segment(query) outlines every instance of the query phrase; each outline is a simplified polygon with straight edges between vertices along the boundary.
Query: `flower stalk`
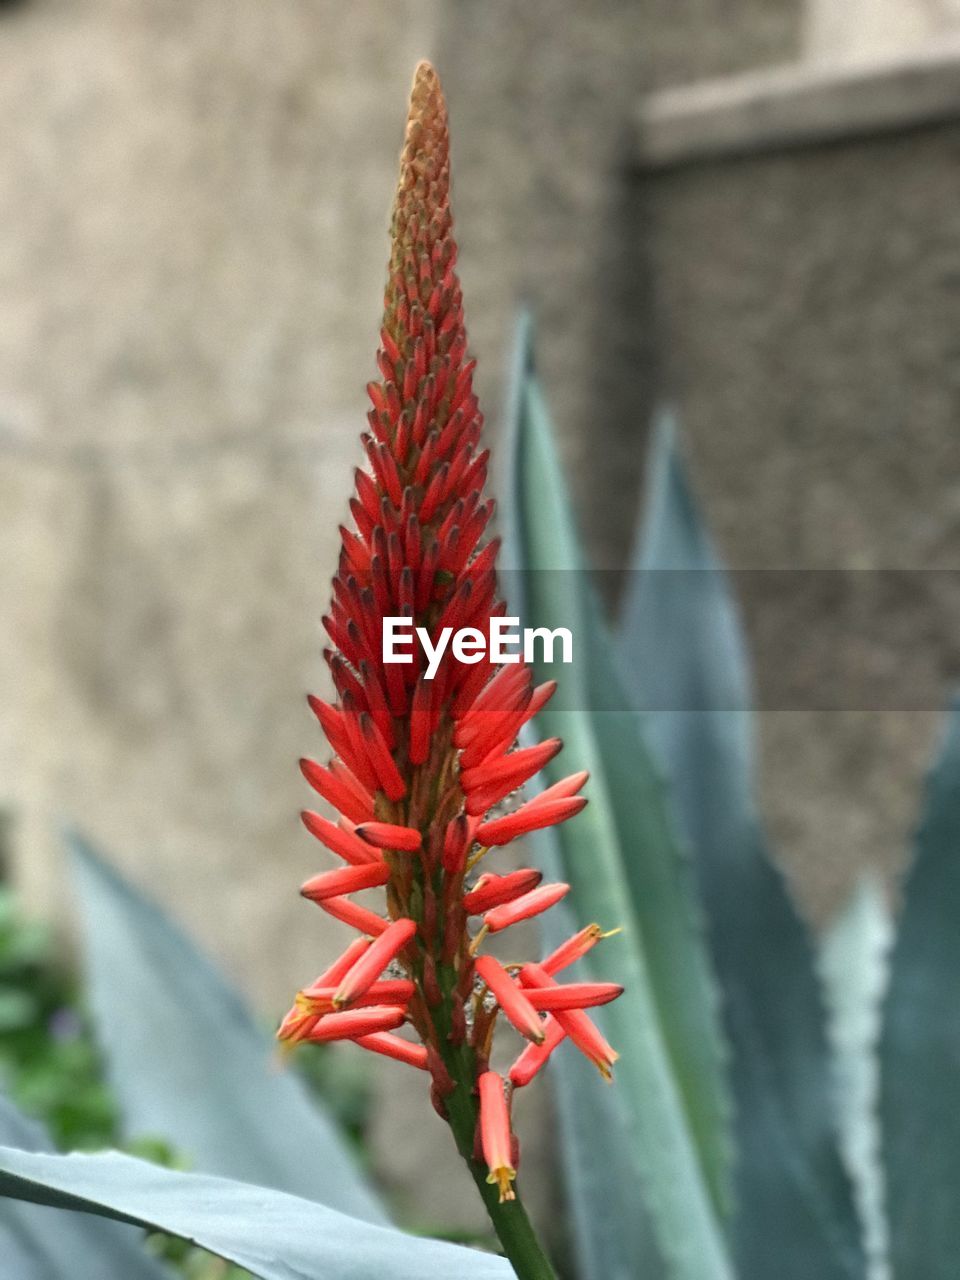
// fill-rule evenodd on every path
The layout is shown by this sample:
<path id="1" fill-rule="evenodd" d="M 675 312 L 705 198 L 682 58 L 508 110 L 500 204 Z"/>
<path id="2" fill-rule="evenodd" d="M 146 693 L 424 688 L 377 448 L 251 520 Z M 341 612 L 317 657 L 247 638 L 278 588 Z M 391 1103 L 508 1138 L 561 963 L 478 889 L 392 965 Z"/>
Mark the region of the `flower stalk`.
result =
<path id="1" fill-rule="evenodd" d="M 380 377 L 369 384 L 369 431 L 361 438 L 368 465 L 358 470 L 329 613 L 323 621 L 332 645 L 325 653 L 336 694 L 332 702 L 308 698 L 334 755 L 327 764 L 300 761 L 305 780 L 336 814 L 303 813 L 306 831 L 346 865 L 315 875 L 302 886 L 302 896 L 361 933 L 341 957 L 299 994 L 277 1033 L 286 1044 L 348 1040 L 427 1074 L 433 1107 L 447 1123 L 480 1191 L 502 1246 L 521 1280 L 546 1280 L 554 1274 L 523 1209 L 517 1188 L 519 1149 L 511 1121 L 515 1099 L 565 1039 L 583 1051 L 607 1079 L 616 1056 L 584 1011 L 621 994 L 615 984 L 561 983 L 555 975 L 607 935 L 591 924 L 541 963 L 504 966 L 482 951 L 487 938 L 551 908 L 569 891 L 566 884 L 542 884 L 536 870 L 474 872 L 480 858 L 530 831 L 569 820 L 583 808 L 586 773 L 576 773 L 515 808 L 508 799 L 562 750 L 559 738 L 518 749 L 517 736 L 555 691 L 553 681 L 535 688 L 525 662 L 494 664 L 479 642 L 472 655 L 437 642 L 444 628 L 471 628 L 486 641 L 506 608 L 496 595 L 496 539 L 484 541 L 494 504 L 484 494 L 488 455 L 481 445 L 482 418 L 472 383 L 449 202 L 449 143 L 445 103 L 436 72 L 424 62 L 415 74 L 391 230 L 392 247 L 377 363 Z M 430 642 L 432 658 L 413 652 L 404 663 L 385 660 L 385 620 L 408 619 Z M 525 1042 L 506 1080 L 490 1069 L 491 1047 L 500 1016 Z M 354 901 L 351 894 L 384 890 L 385 914 Z"/>

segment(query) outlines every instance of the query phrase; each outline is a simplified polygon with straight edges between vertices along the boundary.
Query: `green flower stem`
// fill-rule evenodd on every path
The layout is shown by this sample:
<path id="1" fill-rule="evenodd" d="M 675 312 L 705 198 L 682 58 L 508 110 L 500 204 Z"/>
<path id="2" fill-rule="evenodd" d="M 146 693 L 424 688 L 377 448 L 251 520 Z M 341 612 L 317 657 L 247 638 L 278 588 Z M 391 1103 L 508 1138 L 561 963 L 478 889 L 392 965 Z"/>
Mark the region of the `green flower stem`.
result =
<path id="1" fill-rule="evenodd" d="M 486 1181 L 487 1168 L 473 1158 L 474 1139 L 478 1110 L 470 1082 L 460 1082 L 446 1100 L 450 1123 L 459 1150 L 470 1170 L 506 1256 L 511 1263 L 519 1280 L 556 1280 L 556 1274 L 539 1241 L 520 1198 L 500 1203 L 498 1188 Z"/>
<path id="2" fill-rule="evenodd" d="M 441 1054 L 456 1087 L 444 1100 L 450 1125 L 458 1148 L 471 1173 L 503 1249 L 519 1280 L 557 1280 L 555 1271 L 541 1245 L 518 1194 L 514 1200 L 500 1203 L 498 1187 L 487 1182 L 487 1167 L 474 1158 L 474 1144 L 479 1108 L 474 1089 L 476 1066 L 473 1050 L 467 1043 L 455 1048 L 446 1037 L 449 1030 L 449 1005 L 456 976 L 451 968 L 444 966 L 440 968 L 440 979 L 445 998 L 437 1018 L 438 1029 L 441 1033 Z"/>

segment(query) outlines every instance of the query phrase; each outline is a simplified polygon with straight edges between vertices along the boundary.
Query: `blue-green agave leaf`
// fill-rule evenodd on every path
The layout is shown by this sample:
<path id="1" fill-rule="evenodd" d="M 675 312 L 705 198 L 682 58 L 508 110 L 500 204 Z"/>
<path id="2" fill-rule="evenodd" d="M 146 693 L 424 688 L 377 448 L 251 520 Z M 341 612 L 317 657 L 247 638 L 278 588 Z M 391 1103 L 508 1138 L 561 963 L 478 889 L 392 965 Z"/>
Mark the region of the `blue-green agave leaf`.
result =
<path id="1" fill-rule="evenodd" d="M 732 1053 L 736 1122 L 736 1255 L 741 1280 L 861 1280 L 865 1267 L 858 1218 L 849 1179 L 839 1156 L 824 1008 L 810 939 L 768 854 L 753 800 L 749 678 L 740 628 L 722 569 L 691 496 L 669 418 L 662 417 L 654 434 L 644 526 L 629 583 L 620 646 L 622 671 L 667 775 L 680 828 L 692 846 L 714 961 L 723 992 L 724 1022 Z"/>
<path id="2" fill-rule="evenodd" d="M 881 1121 L 893 1274 L 900 1280 L 955 1280 L 960 1256 L 960 942 L 960 700 L 952 706 L 941 756 L 928 781 L 925 812 L 916 840 L 916 857 L 905 886 L 904 906 L 891 959 L 890 981 L 881 1046 Z"/>
<path id="3" fill-rule="evenodd" d="M 591 953 L 590 972 L 625 984 L 626 995 L 602 1012 L 599 1020 L 622 1055 L 616 1071 L 626 1139 L 640 1175 L 635 1194 L 639 1208 L 641 1188 L 664 1262 L 677 1280 L 719 1280 L 732 1275 L 722 1224 L 729 1150 L 723 1060 L 709 966 L 685 867 L 669 823 L 661 785 L 619 689 L 606 631 L 579 552 L 573 519 L 553 445 L 545 403 L 530 364 L 528 329 L 522 327 L 508 457 L 512 467 L 505 494 L 505 589 L 526 625 L 571 628 L 576 661 L 560 672 L 560 691 L 539 717 L 537 729 L 565 739 L 564 768 L 591 770 L 590 806 L 556 833 L 564 879 L 572 883 L 571 902 L 579 920 L 624 925 L 623 935 Z M 584 1215 L 605 1211 L 596 1203 Z"/>
<path id="4" fill-rule="evenodd" d="M 143 1232 L 133 1227 L 91 1218 L 84 1213 L 62 1213 L 55 1224 L 44 1209 L 12 1199 L 0 1198 L 0 1253 L 3 1275 L 11 1280 L 106 1280 L 114 1276 L 129 1280 L 171 1280 L 171 1273 L 146 1253 Z M 53 1146 L 42 1126 L 24 1116 L 6 1099 L 0 1096 L 0 1142 L 31 1152 L 50 1152 Z"/>
<path id="5" fill-rule="evenodd" d="M 279 1069 L 273 1042 L 256 1024 L 238 994 L 173 923 L 75 835 L 68 836 L 83 923 L 83 945 L 91 1006 L 111 1082 L 120 1103 L 126 1136 L 162 1137 L 204 1172 L 227 1175 L 315 1199 L 335 1209 L 380 1223 L 387 1219 L 334 1126 L 290 1071 Z"/>
<path id="6" fill-rule="evenodd" d="M 863 877 L 848 902 L 829 925 L 821 940 L 819 965 L 829 1013 L 828 1033 L 834 1057 L 837 1086 L 837 1112 L 842 1155 L 853 1183 L 864 1232 L 869 1280 L 889 1280 L 888 1232 L 885 1214 L 879 1124 L 877 1112 L 880 1076 L 878 1051 L 882 1024 L 882 1007 L 888 979 L 888 957 L 893 938 L 893 922 L 883 887 L 874 876 Z"/>
<path id="7" fill-rule="evenodd" d="M 577 1280 L 660 1280 L 666 1273 L 642 1194 L 643 1181 L 635 1144 L 623 1139 L 630 1125 L 621 1088 L 599 1088 L 595 1068 L 568 1041 L 556 1049 L 546 1069 L 555 1102 L 572 1234 L 577 1252 Z M 535 861 L 549 881 L 560 879 L 564 873 L 557 831 L 546 829 L 530 836 Z M 542 918 L 540 933 L 547 953 L 573 934 L 581 924 L 563 901 Z M 597 976 L 584 961 L 564 973 L 565 979 L 587 981 Z M 603 1010 L 594 1011 L 603 1022 Z"/>
<path id="8" fill-rule="evenodd" d="M 381 1276 L 396 1280 L 510 1280 L 512 1268 L 499 1258 L 429 1239 L 410 1237 L 394 1229 L 353 1218 L 330 1208 L 274 1190 L 221 1178 L 172 1170 L 116 1153 L 64 1156 L 29 1153 L 0 1146 L 0 1195 L 60 1209 L 79 1210 L 183 1237 L 267 1280 L 367 1280 Z M 125 1280 L 131 1272 L 105 1269 L 96 1280 Z M 50 1216 L 49 1231 L 57 1231 L 58 1218 Z"/>

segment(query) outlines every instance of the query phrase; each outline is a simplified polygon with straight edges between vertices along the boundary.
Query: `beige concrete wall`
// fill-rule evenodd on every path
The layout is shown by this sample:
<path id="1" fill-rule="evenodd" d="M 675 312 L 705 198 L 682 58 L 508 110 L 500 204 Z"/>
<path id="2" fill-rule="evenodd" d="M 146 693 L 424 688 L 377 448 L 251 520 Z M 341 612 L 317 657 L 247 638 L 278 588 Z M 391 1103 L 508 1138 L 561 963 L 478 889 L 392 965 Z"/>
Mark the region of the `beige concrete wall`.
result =
<path id="1" fill-rule="evenodd" d="M 630 0 L 590 0 L 558 7 L 552 0 L 494 0 L 447 8 L 438 48 L 453 117 L 455 196 L 470 328 L 480 358 L 480 388 L 489 414 L 499 406 L 504 353 L 518 298 L 531 303 L 538 321 L 538 355 L 593 557 L 598 566 L 622 567 L 635 518 L 646 420 L 652 394 L 649 301 L 652 276 L 633 189 L 627 178 L 633 159 L 632 119 L 642 90 L 795 58 L 800 50 L 800 0 L 664 0 L 645 6 Z"/>
<path id="2" fill-rule="evenodd" d="M 830 0 L 807 0 L 804 28 L 804 46 L 807 57 L 826 61 L 872 59 L 902 54 L 907 49 L 935 41 L 940 37 L 960 30 L 960 3 L 956 0 L 846 0 L 845 4 Z"/>
<path id="3" fill-rule="evenodd" d="M 956 337 L 960 317 L 959 124 L 841 144 L 699 164 L 656 175 L 638 175 L 656 273 L 657 382 L 680 409 L 698 488 L 728 561 L 737 568 L 794 571 L 741 577 L 764 713 L 759 717 L 765 799 L 776 843 L 807 906 L 821 915 L 835 905 L 861 864 L 901 867 L 918 814 L 921 782 L 960 663 L 960 484 L 956 445 L 960 408 Z"/>
<path id="4" fill-rule="evenodd" d="M 386 222 L 410 68 L 430 45 L 434 6 L 424 3 L 358 5 L 348 24 L 336 4 L 239 5 L 212 0 L 193 6 L 92 0 L 21 6 L 3 17 L 0 47 L 0 309 L 0 476 L 4 549 L 0 564 L 9 622 L 2 630 L 0 788 L 15 810 L 18 873 L 32 903 L 54 903 L 54 824 L 59 814 L 81 823 L 205 933 L 262 1001 L 279 1002 L 295 973 L 314 964 L 316 940 L 296 901 L 296 878 L 312 865 L 312 851 L 296 830 L 298 754 L 319 744 L 301 697 L 321 680 L 319 615 L 325 605 L 338 519 L 343 517 L 382 298 Z M 251 933 L 264 943 L 269 963 L 250 944 Z"/>

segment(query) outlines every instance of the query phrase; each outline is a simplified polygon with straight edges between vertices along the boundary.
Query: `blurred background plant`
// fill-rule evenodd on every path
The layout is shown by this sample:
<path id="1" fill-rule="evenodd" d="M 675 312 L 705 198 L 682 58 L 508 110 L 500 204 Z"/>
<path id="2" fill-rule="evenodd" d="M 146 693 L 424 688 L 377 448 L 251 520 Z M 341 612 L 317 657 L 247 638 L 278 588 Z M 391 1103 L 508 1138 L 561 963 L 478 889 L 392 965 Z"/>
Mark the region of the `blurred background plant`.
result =
<path id="1" fill-rule="evenodd" d="M 0 885 L 0 1088 L 28 1113 L 43 1121 L 60 1149 L 97 1149 L 114 1143 L 117 1129 L 116 1105 L 103 1081 L 98 1051 L 80 1005 L 77 978 L 65 963 L 51 927 L 24 918 L 9 887 Z"/>
<path id="2" fill-rule="evenodd" d="M 60 1151 L 94 1151 L 121 1145 L 121 1123 L 116 1098 L 108 1083 L 75 967 L 67 961 L 62 942 L 49 925 L 26 919 L 8 885 L 0 884 L 0 1094 L 8 1096 L 28 1115 L 42 1122 Z M 320 1052 L 299 1057 L 296 1066 L 313 1092 L 336 1119 L 341 1131 L 361 1151 L 368 1099 L 367 1081 L 355 1065 L 321 1048 Z M 156 1233 L 150 1239 L 151 1252 L 176 1266 L 188 1280 L 241 1280 L 249 1274 L 176 1237 Z M 122 1145 L 130 1153 L 170 1168 L 188 1168 L 190 1163 L 159 1135 L 143 1135 Z"/>

